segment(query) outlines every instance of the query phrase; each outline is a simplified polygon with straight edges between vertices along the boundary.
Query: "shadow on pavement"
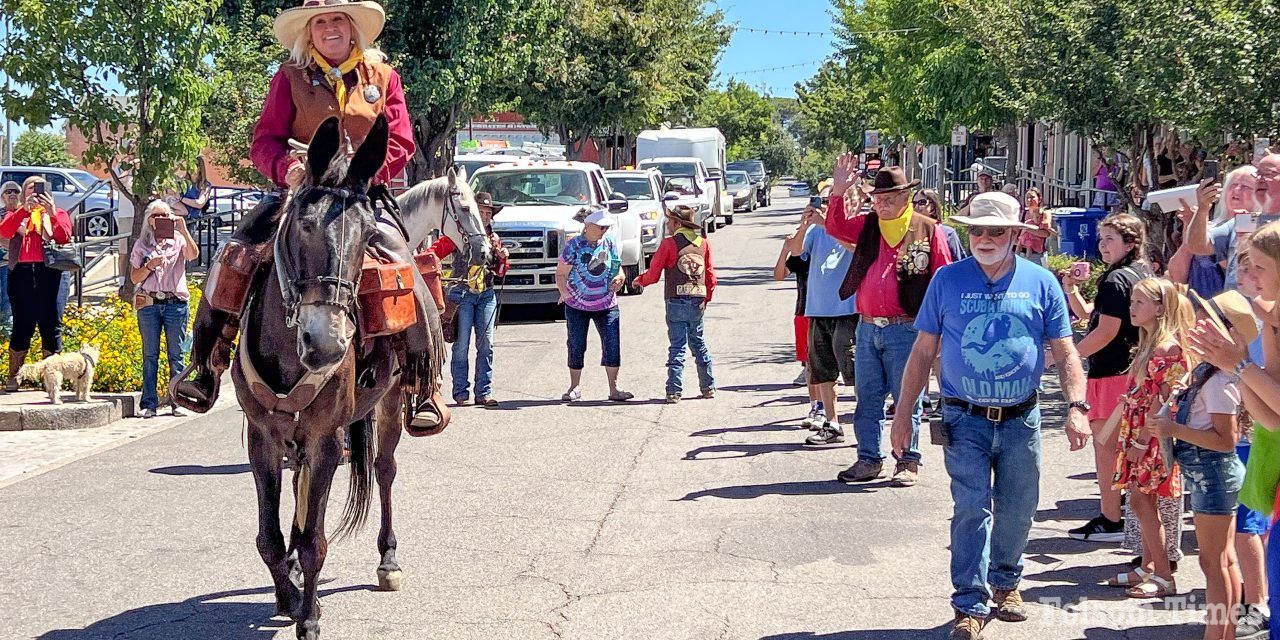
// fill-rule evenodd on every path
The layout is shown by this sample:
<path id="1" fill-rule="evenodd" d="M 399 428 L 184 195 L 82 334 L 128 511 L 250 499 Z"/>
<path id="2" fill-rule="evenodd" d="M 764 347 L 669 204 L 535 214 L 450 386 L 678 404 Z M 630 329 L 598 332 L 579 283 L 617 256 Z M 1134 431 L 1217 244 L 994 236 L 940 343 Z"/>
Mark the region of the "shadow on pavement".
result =
<path id="1" fill-rule="evenodd" d="M 132 640 L 172 640 L 176 638 L 197 638 L 227 640 L 267 640 L 276 636 L 279 630 L 294 626 L 292 621 L 282 617 L 274 617 L 275 609 L 271 587 L 219 592 L 198 596 L 179 602 L 150 605 L 130 610 L 93 623 L 83 629 L 69 629 L 53 630 L 39 636 L 37 640 L 82 640 L 116 638 Z M 374 590 L 372 585 L 359 585 L 333 589 L 320 589 L 320 597 L 344 592 Z M 246 596 L 263 596 L 263 602 L 218 602 L 230 598 L 242 598 Z"/>
<path id="2" fill-rule="evenodd" d="M 180 465 L 154 468 L 149 471 L 156 474 L 180 476 L 195 475 L 231 475 L 251 472 L 250 466 L 246 463 L 241 464 L 219 465 L 206 466 L 202 465 Z"/>
<path id="3" fill-rule="evenodd" d="M 845 485 L 832 479 L 824 480 L 724 487 L 710 489 L 689 493 L 678 501 L 695 501 L 701 498 L 710 497 L 739 500 L 753 499 L 768 495 L 793 496 L 806 495 L 833 495 L 863 492 L 859 488 Z"/>
<path id="4" fill-rule="evenodd" d="M 795 385 L 792 383 L 762 383 L 764 384 L 738 385 L 719 387 L 723 391 L 736 391 L 755 392 L 778 391 L 803 389 L 805 387 Z"/>
<path id="5" fill-rule="evenodd" d="M 919 640 L 929 638 L 946 638 L 952 624 L 947 623 L 930 629 L 889 629 L 848 631 L 819 634 L 812 632 L 798 632 L 764 636 L 759 640 Z"/>
<path id="6" fill-rule="evenodd" d="M 763 424 L 737 427 L 731 427 L 708 429 L 691 433 L 689 437 L 703 437 L 721 435 L 728 433 L 777 432 L 802 432 L 807 431 L 800 427 L 799 420 L 792 418 Z"/>
<path id="7" fill-rule="evenodd" d="M 801 443 L 769 443 L 767 444 L 729 444 L 713 445 L 692 449 L 685 454 L 683 460 L 719 460 L 752 457 L 769 453 L 780 453 L 806 451 L 813 449 Z M 708 455 L 711 454 L 734 454 L 738 455 Z"/>

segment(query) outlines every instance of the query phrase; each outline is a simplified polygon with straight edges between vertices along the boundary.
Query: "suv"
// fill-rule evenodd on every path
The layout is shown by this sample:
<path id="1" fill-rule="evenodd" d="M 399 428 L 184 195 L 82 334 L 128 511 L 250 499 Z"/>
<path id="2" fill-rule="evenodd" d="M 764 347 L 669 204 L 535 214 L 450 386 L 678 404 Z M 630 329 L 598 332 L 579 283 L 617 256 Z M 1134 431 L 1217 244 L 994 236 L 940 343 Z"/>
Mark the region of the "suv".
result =
<path id="1" fill-rule="evenodd" d="M 675 196 L 675 198 L 664 197 L 669 206 L 686 205 L 693 207 L 697 212 L 697 222 L 702 225 L 705 233 L 714 233 L 718 227 L 716 219 L 718 215 L 723 215 L 719 204 L 720 192 L 716 182 L 721 178 L 713 178 L 707 168 L 700 159 L 692 157 L 646 158 L 637 164 L 642 169 L 655 169 L 661 174 L 664 193 Z"/>
<path id="2" fill-rule="evenodd" d="M 623 293 L 630 293 L 630 282 L 639 275 L 642 258 L 640 222 L 638 211 L 631 211 L 628 200 L 620 193 L 615 193 L 601 168 L 593 163 L 570 161 L 549 162 L 541 160 L 492 165 L 477 169 L 470 182 L 474 192 L 489 192 L 497 203 L 505 206 L 493 223 L 493 229 L 501 238 L 510 255 L 510 267 L 505 277 L 497 282 L 503 304 L 549 304 L 560 300 L 555 275 L 562 248 L 567 241 L 581 233 L 583 226 L 574 216 L 582 209 L 607 208 L 618 220 L 609 230 L 618 244 L 627 286 Z"/>
<path id="3" fill-rule="evenodd" d="M 771 206 L 771 182 L 763 161 L 756 159 L 730 162 L 726 165 L 729 171 L 744 171 L 748 173 L 756 189 L 757 205 L 764 207 Z"/>
<path id="4" fill-rule="evenodd" d="M 35 166 L 0 166 L 0 183 L 13 181 L 21 185 L 28 177 L 37 176 L 44 178 L 58 208 L 65 209 L 78 224 L 77 233 L 87 237 L 107 237 L 117 233 L 117 218 L 132 217 L 131 207 L 127 198 L 116 198 L 108 183 L 83 170 Z"/>
<path id="5" fill-rule="evenodd" d="M 644 259 L 642 266 L 647 266 L 648 260 L 656 251 L 664 236 L 664 209 L 663 202 L 664 194 L 661 174 L 653 169 L 606 171 L 605 174 L 614 190 L 626 197 L 631 211 L 637 212 L 640 222 L 641 242 Z"/>

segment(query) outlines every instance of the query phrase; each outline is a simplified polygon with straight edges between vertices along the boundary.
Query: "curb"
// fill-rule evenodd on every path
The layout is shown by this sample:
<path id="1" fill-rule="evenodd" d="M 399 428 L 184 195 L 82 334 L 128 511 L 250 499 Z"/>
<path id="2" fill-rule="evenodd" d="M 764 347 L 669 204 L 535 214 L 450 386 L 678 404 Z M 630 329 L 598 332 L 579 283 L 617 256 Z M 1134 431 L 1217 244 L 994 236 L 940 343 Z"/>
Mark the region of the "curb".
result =
<path id="1" fill-rule="evenodd" d="M 42 391 L 25 390 L 17 393 L 24 397 L 29 396 L 30 402 L 19 404 L 0 404 L 0 432 L 9 431 L 90 429 L 104 426 L 125 418 L 139 417 L 140 411 L 141 393 L 91 393 L 89 402 L 76 402 L 72 393 L 63 393 L 63 404 L 53 405 L 48 402 L 46 394 Z M 168 406 L 168 402 L 162 398 L 161 407 Z M 7 394 L 10 399 L 16 394 Z"/>

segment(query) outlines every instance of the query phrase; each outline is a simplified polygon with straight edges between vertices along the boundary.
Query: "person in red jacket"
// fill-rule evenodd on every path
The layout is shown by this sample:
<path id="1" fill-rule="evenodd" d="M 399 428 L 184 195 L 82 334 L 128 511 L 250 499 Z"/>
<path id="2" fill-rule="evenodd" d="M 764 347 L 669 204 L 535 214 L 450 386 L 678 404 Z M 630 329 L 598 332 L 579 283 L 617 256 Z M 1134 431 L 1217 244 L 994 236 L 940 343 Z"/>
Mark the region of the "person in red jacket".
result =
<path id="1" fill-rule="evenodd" d="M 713 398 L 715 393 L 712 359 L 704 337 L 704 313 L 706 305 L 712 298 L 717 282 L 708 239 L 701 236 L 699 223 L 695 222 L 696 210 L 684 205 L 678 205 L 667 211 L 667 229 L 669 236 L 663 240 L 652 259 L 648 271 L 634 279 L 633 285 L 639 290 L 657 283 L 660 277 L 665 279 L 666 319 L 669 339 L 668 376 L 666 387 L 667 403 L 676 403 L 681 399 L 685 349 L 687 344 L 695 359 L 702 398 Z"/>
<path id="2" fill-rule="evenodd" d="M 71 220 L 66 211 L 57 208 L 42 177 L 32 176 L 24 182 L 22 190 L 22 207 L 6 212 L 0 224 L 0 237 L 9 241 L 8 259 L 9 265 L 8 290 L 12 304 L 13 320 L 6 391 L 18 391 L 17 371 L 25 361 L 35 329 L 39 326 L 42 350 L 45 357 L 61 351 L 62 322 L 57 307 L 57 298 L 61 281 L 61 272 L 44 266 L 44 243 L 64 244 L 70 242 L 72 233 Z"/>

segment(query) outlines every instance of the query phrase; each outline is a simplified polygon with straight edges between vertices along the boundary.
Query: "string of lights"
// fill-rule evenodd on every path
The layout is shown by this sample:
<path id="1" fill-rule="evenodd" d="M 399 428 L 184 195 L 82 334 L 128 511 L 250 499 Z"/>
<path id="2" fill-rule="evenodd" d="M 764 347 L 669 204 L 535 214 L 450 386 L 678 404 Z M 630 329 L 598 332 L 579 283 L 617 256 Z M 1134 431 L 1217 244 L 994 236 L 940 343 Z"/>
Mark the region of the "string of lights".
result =
<path id="1" fill-rule="evenodd" d="M 805 31 L 770 29 L 737 26 L 734 32 L 743 32 L 752 34 L 809 37 L 831 37 L 835 32 L 827 31 Z M 854 32 L 848 32 L 848 35 L 858 36 L 884 35 L 909 33 L 921 30 L 920 26 L 908 28 L 876 31 Z"/>
<path id="2" fill-rule="evenodd" d="M 791 69 L 806 67 L 821 64 L 826 60 L 819 60 L 800 63 L 766 68 L 736 71 L 729 71 L 724 73 L 731 76 L 756 74 Z"/>

